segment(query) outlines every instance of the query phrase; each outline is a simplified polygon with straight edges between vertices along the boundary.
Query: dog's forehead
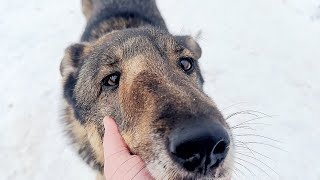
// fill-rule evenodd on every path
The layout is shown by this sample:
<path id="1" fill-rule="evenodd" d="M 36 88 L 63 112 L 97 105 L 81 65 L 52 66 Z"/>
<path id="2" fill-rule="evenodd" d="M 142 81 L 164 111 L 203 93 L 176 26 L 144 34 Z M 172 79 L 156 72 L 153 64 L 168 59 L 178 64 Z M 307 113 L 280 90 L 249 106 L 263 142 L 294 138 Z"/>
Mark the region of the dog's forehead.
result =
<path id="1" fill-rule="evenodd" d="M 173 36 L 167 32 L 153 29 L 132 29 L 123 31 L 119 31 L 113 32 L 108 34 L 103 37 L 93 45 L 93 51 L 96 58 L 105 63 L 113 63 L 121 61 L 130 59 L 141 54 L 145 56 L 161 55 L 165 54 L 170 51 L 175 51 L 180 48 L 181 48 L 178 44 Z"/>

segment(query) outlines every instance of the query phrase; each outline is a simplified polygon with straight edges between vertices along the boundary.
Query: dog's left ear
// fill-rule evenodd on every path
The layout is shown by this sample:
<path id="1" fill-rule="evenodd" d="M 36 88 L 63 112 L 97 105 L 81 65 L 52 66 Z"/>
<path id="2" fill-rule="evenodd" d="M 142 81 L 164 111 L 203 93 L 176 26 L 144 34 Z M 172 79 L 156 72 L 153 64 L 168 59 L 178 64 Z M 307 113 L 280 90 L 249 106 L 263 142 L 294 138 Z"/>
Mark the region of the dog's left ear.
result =
<path id="1" fill-rule="evenodd" d="M 202 52 L 201 48 L 197 42 L 190 36 L 175 36 L 176 39 L 179 44 L 188 49 L 193 53 L 196 59 L 199 59 L 201 56 Z"/>

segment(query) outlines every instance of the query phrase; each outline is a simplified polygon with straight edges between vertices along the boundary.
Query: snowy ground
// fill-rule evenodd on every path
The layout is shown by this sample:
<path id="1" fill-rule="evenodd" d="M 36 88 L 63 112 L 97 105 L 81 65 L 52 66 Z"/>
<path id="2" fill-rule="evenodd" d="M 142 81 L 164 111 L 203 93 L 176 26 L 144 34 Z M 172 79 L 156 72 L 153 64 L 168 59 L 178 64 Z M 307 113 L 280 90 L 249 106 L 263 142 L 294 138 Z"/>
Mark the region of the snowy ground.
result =
<path id="1" fill-rule="evenodd" d="M 226 116 L 240 110 L 257 110 L 272 116 L 248 122 L 251 129 L 242 130 L 235 129 L 236 138 L 246 143 L 239 143 L 237 171 L 233 179 L 249 179 L 320 180 L 320 174 L 320 27 L 320 0 L 270 0 L 266 1 L 246 0 L 208 0 L 204 1 L 168 0 L 158 0 L 159 7 L 173 33 L 186 33 L 197 34 L 198 29 L 203 31 L 200 43 L 203 49 L 201 64 L 206 81 L 206 90 L 223 111 Z M 78 40 L 84 27 L 85 22 L 80 10 L 80 0 L 30 0 L 26 1 L 16 0 L 0 1 L 0 83 L 0 179 L 12 180 L 34 179 L 38 180 L 49 179 L 94 179 L 95 174 L 79 159 L 68 145 L 68 141 L 63 135 L 59 121 L 60 110 L 59 106 L 61 93 L 60 83 L 59 64 L 65 47 Z M 256 117 L 247 115 L 239 115 L 228 120 L 232 126 Z M 271 160 L 255 152 L 247 150 L 246 146 L 273 159 Z M 273 141 L 262 136 L 279 140 L 283 143 Z M 254 112 L 261 117 L 265 115 Z"/>

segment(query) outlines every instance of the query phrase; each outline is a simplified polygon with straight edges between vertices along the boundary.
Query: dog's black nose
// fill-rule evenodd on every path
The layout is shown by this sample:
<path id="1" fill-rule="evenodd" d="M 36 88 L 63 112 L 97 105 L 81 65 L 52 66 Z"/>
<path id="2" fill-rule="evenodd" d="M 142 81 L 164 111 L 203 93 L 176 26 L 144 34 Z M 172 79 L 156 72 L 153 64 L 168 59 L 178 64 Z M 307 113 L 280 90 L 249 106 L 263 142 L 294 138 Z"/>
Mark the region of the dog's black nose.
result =
<path id="1" fill-rule="evenodd" d="M 194 172 L 205 173 L 219 166 L 223 161 L 227 155 L 230 139 L 228 134 L 223 126 L 217 123 L 216 124 L 206 125 L 202 125 L 196 124 L 192 126 L 180 128 L 172 132 L 169 138 L 169 148 L 171 155 L 175 161 L 182 165 L 186 170 Z"/>

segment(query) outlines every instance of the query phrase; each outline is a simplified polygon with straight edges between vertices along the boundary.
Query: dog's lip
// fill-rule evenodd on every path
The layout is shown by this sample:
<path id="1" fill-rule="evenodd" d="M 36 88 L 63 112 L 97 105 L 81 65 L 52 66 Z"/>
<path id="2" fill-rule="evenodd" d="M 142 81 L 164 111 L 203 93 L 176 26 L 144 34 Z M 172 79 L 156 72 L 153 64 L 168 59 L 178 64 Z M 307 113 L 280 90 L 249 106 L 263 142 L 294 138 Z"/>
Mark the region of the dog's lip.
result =
<path id="1" fill-rule="evenodd" d="M 175 172 L 181 172 L 177 174 L 180 179 L 190 179 L 211 180 L 231 180 L 232 176 L 232 171 L 230 168 L 226 167 L 223 166 L 225 166 L 226 160 L 224 159 L 219 166 L 208 173 L 204 174 L 200 172 L 191 172 L 184 169 L 180 166 L 177 164 L 173 162 L 171 165 L 173 165 L 172 168 L 175 169 Z M 152 168 L 155 166 L 149 166 L 148 164 L 154 161 L 145 161 L 148 168 L 152 167 L 151 168 L 150 171 L 155 171 L 157 170 Z M 167 161 L 167 163 L 169 162 L 171 161 Z"/>
<path id="2" fill-rule="evenodd" d="M 225 161 L 226 160 L 222 160 L 221 164 L 210 172 L 208 173 L 209 172 L 204 173 L 198 172 L 193 172 L 193 173 L 195 177 L 195 178 L 199 176 L 203 177 L 199 179 L 209 179 L 214 178 L 211 180 L 231 180 L 231 174 L 227 172 L 226 173 L 226 169 L 223 168 Z M 225 171 L 223 172 L 220 172 L 221 169 Z"/>

